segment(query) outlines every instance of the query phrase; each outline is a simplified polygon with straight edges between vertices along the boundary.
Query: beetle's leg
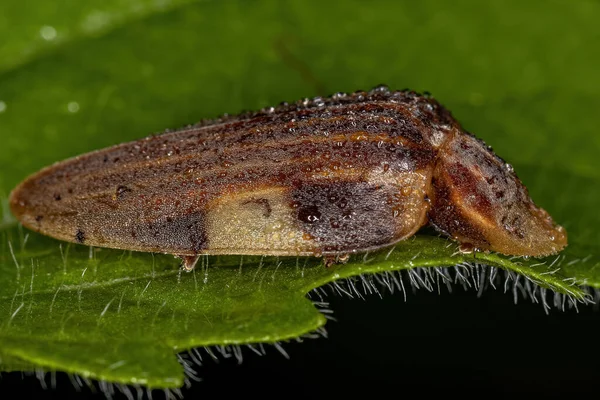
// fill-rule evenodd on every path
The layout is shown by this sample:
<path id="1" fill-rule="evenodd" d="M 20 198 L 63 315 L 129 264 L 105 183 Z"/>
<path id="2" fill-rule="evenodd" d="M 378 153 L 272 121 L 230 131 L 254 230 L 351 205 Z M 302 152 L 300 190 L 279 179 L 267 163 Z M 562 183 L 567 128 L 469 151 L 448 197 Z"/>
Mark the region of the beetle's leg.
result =
<path id="1" fill-rule="evenodd" d="M 472 244 L 465 242 L 463 243 L 459 243 L 459 245 L 458 249 L 460 253 L 467 254 L 471 254 L 475 252 L 477 250 L 476 249 Z"/>
<path id="2" fill-rule="evenodd" d="M 180 256 L 181 260 L 182 258 L 182 263 L 181 267 L 187 272 L 191 272 L 195 267 L 200 257 L 200 255 L 196 255 L 194 256 Z"/>
<path id="3" fill-rule="evenodd" d="M 350 258 L 350 254 L 346 253 L 347 254 L 343 254 L 336 257 L 336 263 L 339 264 L 344 264 L 348 262 Z"/>
<path id="4" fill-rule="evenodd" d="M 330 268 L 334 265 L 347 263 L 350 257 L 350 254 L 344 254 L 340 255 L 326 255 L 323 257 L 323 261 L 326 268 Z"/>

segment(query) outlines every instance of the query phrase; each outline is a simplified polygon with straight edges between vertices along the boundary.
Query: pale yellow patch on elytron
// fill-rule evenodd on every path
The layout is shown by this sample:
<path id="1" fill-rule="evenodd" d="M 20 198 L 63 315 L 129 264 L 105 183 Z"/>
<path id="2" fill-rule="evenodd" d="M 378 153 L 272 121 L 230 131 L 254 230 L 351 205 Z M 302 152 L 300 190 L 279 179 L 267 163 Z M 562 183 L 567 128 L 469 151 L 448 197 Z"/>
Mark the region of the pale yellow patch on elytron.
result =
<path id="1" fill-rule="evenodd" d="M 287 194 L 289 189 L 273 187 L 227 194 L 214 201 L 208 206 L 206 230 L 208 246 L 211 250 L 218 253 L 220 249 L 226 249 L 228 253 L 236 253 L 266 255 L 310 254 L 315 248 L 313 240 L 307 237 L 299 228 Z"/>
<path id="2" fill-rule="evenodd" d="M 406 172 L 402 173 L 386 171 L 382 168 L 372 170 L 365 179 L 372 184 L 379 184 L 394 188 L 392 191 L 393 195 L 389 207 L 390 211 L 393 215 L 396 225 L 396 240 L 401 240 L 412 235 L 422 226 L 428 221 L 426 215 L 429 208 L 426 198 L 426 194 L 431 177 L 430 172 L 426 171 Z"/>

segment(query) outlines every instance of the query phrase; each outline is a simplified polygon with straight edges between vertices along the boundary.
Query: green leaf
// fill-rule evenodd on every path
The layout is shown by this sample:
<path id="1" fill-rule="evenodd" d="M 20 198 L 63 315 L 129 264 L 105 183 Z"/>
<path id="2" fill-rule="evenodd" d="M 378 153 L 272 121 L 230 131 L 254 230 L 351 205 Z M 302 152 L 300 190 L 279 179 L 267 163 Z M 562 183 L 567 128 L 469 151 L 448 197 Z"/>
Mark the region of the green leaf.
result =
<path id="1" fill-rule="evenodd" d="M 0 193 L 2 208 L 0 233 L 0 361 L 3 371 L 44 367 L 109 381 L 161 387 L 181 387 L 184 375 L 175 354 L 197 346 L 269 343 L 295 338 L 324 326 L 325 318 L 305 294 L 334 280 L 338 291 L 396 290 L 414 285 L 431 289 L 451 279 L 475 286 L 497 283 L 544 293 L 527 285 L 532 282 L 581 302 L 586 294 L 577 284 L 600 288 L 600 213 L 596 212 L 600 197 L 600 140 L 594 114 L 600 107 L 600 78 L 597 74 L 600 5 L 594 2 L 496 1 L 416 2 L 348 1 L 341 4 L 311 1 L 138 1 L 134 9 L 125 1 L 90 1 L 79 4 L 35 2 L 36 6 L 11 0 L 0 4 L 0 36 L 11 39 L 0 44 Z M 432 92 L 470 130 L 493 146 L 498 154 L 513 164 L 537 203 L 547 209 L 569 232 L 569 247 L 561 255 L 544 259 L 512 259 L 495 254 L 460 255 L 452 242 L 425 232 L 388 250 L 354 258 L 347 264 L 328 269 L 312 259 L 210 257 L 192 274 L 181 274 L 174 257 L 84 247 L 62 243 L 22 229 L 10 214 L 6 199 L 11 189 L 28 174 L 63 158 L 199 120 L 311 96 L 368 88 L 380 83 Z M 506 281 L 494 279 L 498 267 L 511 272 Z"/>

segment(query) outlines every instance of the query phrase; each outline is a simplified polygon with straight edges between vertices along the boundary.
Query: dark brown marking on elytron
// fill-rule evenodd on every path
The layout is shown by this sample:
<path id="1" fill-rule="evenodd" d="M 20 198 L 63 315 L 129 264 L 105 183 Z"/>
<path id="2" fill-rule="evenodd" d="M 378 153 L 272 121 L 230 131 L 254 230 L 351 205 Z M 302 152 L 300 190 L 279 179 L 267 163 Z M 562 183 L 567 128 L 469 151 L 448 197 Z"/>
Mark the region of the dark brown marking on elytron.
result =
<path id="1" fill-rule="evenodd" d="M 159 249 L 164 246 L 175 249 L 174 253 L 183 254 L 190 252 L 197 255 L 206 249 L 207 239 L 205 229 L 205 218 L 203 213 L 199 211 L 189 213 L 174 217 L 168 217 L 153 219 L 142 224 L 134 226 L 132 230 L 132 239 L 139 241 L 152 248 Z"/>
<path id="2" fill-rule="evenodd" d="M 85 234 L 82 230 L 78 229 L 77 230 L 75 236 L 75 241 L 80 244 L 83 244 L 85 241 Z"/>
<path id="3" fill-rule="evenodd" d="M 327 98 L 314 98 L 235 116 L 229 116 L 78 156 L 49 167 L 26 179 L 11 194 L 9 206 L 23 225 L 56 238 L 96 246 L 168 253 L 191 257 L 201 254 L 325 255 L 335 257 L 385 247 L 411 236 L 428 222 L 461 243 L 462 247 L 496 251 L 506 254 L 540 256 L 556 253 L 566 246 L 566 234 L 545 211 L 536 206 L 513 171 L 483 143 L 464 131 L 447 110 L 429 96 L 379 87 L 367 92 L 339 93 Z"/>
<path id="4" fill-rule="evenodd" d="M 317 239 L 317 244 L 323 253 L 328 254 L 335 253 L 340 254 L 351 253 L 357 248 L 373 248 L 380 247 L 393 241 L 396 231 L 396 223 L 393 215 L 387 206 L 393 201 L 393 194 L 388 186 L 373 184 L 361 181 L 342 181 L 317 183 L 307 182 L 303 183 L 293 190 L 291 198 L 294 203 L 298 205 L 295 209 L 302 231 Z"/>
<path id="5" fill-rule="evenodd" d="M 131 192 L 132 190 L 126 186 L 122 185 L 121 185 L 117 187 L 116 194 L 116 198 L 120 200 L 124 198 L 125 197 L 127 193 Z"/>

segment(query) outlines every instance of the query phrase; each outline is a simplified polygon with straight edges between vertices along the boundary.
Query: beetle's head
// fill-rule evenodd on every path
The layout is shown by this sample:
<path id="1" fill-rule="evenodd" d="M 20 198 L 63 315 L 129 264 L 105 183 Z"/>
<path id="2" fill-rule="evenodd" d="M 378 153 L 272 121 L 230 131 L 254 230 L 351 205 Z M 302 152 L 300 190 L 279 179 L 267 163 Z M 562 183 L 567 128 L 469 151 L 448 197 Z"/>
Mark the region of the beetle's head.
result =
<path id="1" fill-rule="evenodd" d="M 567 236 L 565 230 L 554 222 L 548 213 L 534 204 L 525 187 L 513 172 L 512 167 L 496 156 L 484 143 L 465 133 L 459 132 L 440 150 L 440 160 L 435 167 L 430 195 L 431 201 L 430 220 L 434 225 L 465 245 L 484 250 L 496 251 L 507 255 L 542 256 L 553 254 L 563 249 L 567 244 Z"/>

